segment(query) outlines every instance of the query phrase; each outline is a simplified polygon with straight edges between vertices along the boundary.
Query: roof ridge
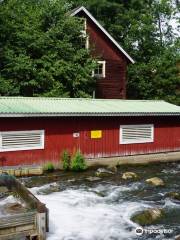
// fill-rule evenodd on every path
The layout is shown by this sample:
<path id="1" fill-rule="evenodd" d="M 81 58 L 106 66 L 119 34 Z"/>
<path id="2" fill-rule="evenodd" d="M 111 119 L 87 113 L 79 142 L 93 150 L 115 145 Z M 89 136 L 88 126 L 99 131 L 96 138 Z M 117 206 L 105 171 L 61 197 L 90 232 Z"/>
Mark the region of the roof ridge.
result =
<path id="1" fill-rule="evenodd" d="M 131 63 L 135 63 L 135 62 L 131 57 L 121 46 L 106 30 L 93 16 L 87 9 L 87 8 L 83 6 L 79 6 L 81 7 L 78 7 L 71 11 L 70 15 L 73 16 L 74 16 L 80 12 L 80 11 L 84 11 L 87 16 L 94 22 L 109 39 L 126 57 Z"/>

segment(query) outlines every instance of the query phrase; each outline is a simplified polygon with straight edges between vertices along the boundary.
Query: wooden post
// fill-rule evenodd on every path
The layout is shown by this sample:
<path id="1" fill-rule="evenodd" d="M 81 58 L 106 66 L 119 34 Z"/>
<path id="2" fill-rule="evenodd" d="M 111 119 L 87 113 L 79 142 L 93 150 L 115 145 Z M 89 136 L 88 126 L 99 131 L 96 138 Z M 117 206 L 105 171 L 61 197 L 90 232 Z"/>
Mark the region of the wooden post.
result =
<path id="1" fill-rule="evenodd" d="M 38 240 L 45 240 L 46 238 L 46 213 L 37 213 L 37 228 L 38 236 Z"/>

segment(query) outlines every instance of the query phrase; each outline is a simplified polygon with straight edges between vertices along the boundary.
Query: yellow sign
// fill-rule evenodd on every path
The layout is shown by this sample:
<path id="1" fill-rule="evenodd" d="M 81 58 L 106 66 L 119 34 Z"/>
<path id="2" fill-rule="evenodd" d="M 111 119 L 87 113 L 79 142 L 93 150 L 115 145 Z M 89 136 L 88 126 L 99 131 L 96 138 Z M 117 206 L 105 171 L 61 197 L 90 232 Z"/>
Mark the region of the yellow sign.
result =
<path id="1" fill-rule="evenodd" d="M 94 130 L 92 131 L 91 132 L 91 139 L 95 139 L 102 138 L 102 131 L 100 130 Z"/>

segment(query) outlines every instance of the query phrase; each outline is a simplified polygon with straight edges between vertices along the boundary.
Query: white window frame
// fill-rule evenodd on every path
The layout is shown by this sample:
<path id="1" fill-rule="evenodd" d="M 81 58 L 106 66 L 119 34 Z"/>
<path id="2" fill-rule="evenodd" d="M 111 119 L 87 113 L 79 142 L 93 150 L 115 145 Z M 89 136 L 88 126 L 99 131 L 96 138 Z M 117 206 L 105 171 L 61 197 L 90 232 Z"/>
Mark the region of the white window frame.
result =
<path id="1" fill-rule="evenodd" d="M 102 74 L 95 74 L 95 72 L 93 69 L 92 75 L 93 77 L 104 78 L 106 77 L 106 61 L 105 60 L 103 61 L 98 61 L 98 64 L 102 64 Z"/>
<path id="2" fill-rule="evenodd" d="M 90 46 L 89 39 L 89 35 L 87 35 L 86 38 L 85 48 L 88 49 L 89 49 L 89 44 Z"/>
<path id="3" fill-rule="evenodd" d="M 144 143 L 149 143 L 154 142 L 154 124 L 138 124 L 134 125 L 128 124 L 130 125 L 120 125 L 120 131 L 119 140 L 119 144 L 129 144 Z M 147 139 L 137 140 L 139 139 L 134 140 L 136 139 L 130 140 L 124 140 L 123 142 L 123 128 L 131 128 L 135 127 L 133 128 L 140 127 L 150 127 L 151 129 L 151 138 Z"/>
<path id="4" fill-rule="evenodd" d="M 44 149 L 45 141 L 45 130 L 28 130 L 26 131 L 1 131 L 0 134 L 0 152 L 18 151 L 25 150 L 31 150 L 40 149 Z M 40 145 L 34 146 L 25 146 L 10 148 L 3 148 L 2 143 L 2 134 L 17 134 L 19 133 L 23 133 L 21 134 L 28 133 L 39 133 L 40 135 Z"/>
<path id="5" fill-rule="evenodd" d="M 85 38 L 85 48 L 88 49 L 89 49 L 89 35 L 87 33 L 87 20 L 88 19 L 84 18 L 84 30 L 81 30 L 81 36 L 84 40 Z"/>

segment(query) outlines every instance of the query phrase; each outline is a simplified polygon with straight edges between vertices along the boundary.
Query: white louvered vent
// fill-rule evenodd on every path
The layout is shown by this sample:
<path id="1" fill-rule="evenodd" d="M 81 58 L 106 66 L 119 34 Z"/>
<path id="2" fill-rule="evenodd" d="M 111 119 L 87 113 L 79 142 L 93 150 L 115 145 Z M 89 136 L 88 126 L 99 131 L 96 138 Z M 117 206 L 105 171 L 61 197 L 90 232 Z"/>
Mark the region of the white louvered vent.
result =
<path id="1" fill-rule="evenodd" d="M 120 144 L 125 144 L 140 143 L 144 143 L 153 142 L 154 140 L 154 126 L 153 124 L 149 124 L 147 125 L 121 125 L 120 128 Z"/>
<path id="2" fill-rule="evenodd" d="M 36 130 L 32 131 L 18 131 L 0 132 L 0 150 L 1 152 L 8 151 L 28 150 L 33 149 L 44 149 L 44 130 Z"/>

